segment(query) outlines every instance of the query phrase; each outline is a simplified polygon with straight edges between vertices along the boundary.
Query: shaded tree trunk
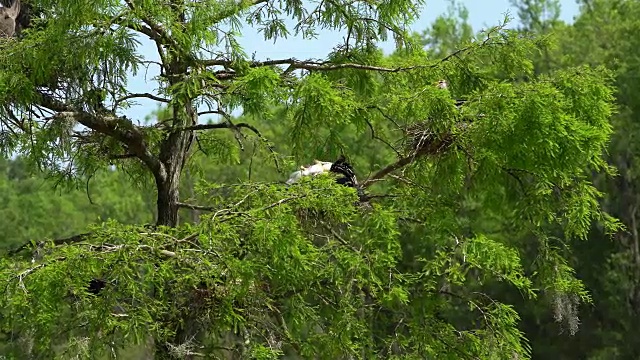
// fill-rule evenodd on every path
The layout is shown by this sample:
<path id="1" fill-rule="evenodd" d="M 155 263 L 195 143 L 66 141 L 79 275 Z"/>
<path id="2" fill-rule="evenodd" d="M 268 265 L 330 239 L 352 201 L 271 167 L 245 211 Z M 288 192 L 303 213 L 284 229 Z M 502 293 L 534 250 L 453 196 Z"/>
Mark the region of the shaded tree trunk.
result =
<path id="1" fill-rule="evenodd" d="M 157 190 L 157 218 L 156 225 L 163 225 L 173 227 L 177 226 L 179 221 L 178 216 L 179 189 L 182 171 L 186 162 L 191 144 L 194 138 L 192 131 L 183 131 L 181 127 L 197 124 L 197 113 L 193 106 L 192 99 L 184 99 L 181 105 L 173 104 L 173 130 L 162 143 L 160 149 L 159 159 L 163 166 L 155 175 Z M 186 67 L 183 69 L 179 66 L 173 65 L 186 72 Z"/>
<path id="2" fill-rule="evenodd" d="M 163 225 L 173 227 L 178 225 L 179 184 L 180 172 L 174 169 L 167 175 L 165 171 L 165 176 L 156 176 L 157 196 L 157 218 L 156 225 Z"/>
<path id="3" fill-rule="evenodd" d="M 156 225 L 175 227 L 179 224 L 178 210 L 180 184 L 182 171 L 188 157 L 189 150 L 194 139 L 193 131 L 185 131 L 181 128 L 197 124 L 197 112 L 194 108 L 191 99 L 181 99 L 180 104 L 173 104 L 173 129 L 160 145 L 159 159 L 162 164 L 160 171 L 154 173 L 157 190 L 157 218 Z M 182 316 L 179 326 L 170 344 L 164 343 L 155 343 L 155 350 L 156 358 L 163 359 L 172 357 L 172 346 L 180 347 L 188 343 L 194 334 L 198 333 L 197 321 L 187 316 Z M 174 63 L 170 68 L 176 73 L 186 72 L 186 66 Z M 184 359 L 192 359 L 192 355 L 186 353 L 178 355 Z M 171 319 L 164 319 L 171 322 Z"/>

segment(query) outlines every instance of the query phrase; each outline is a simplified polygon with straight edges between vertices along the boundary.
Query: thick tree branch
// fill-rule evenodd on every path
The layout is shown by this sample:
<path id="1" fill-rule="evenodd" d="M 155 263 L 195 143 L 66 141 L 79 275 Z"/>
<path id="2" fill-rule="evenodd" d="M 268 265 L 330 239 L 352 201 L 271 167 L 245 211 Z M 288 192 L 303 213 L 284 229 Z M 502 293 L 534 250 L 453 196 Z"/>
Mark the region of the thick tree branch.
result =
<path id="1" fill-rule="evenodd" d="M 408 155 L 385 167 L 377 172 L 361 184 L 363 189 L 380 180 L 391 173 L 408 165 L 420 158 L 429 155 L 435 155 L 449 148 L 452 143 L 454 142 L 456 135 L 452 133 L 445 133 L 439 135 L 432 143 L 426 144 Z M 463 122 L 458 124 L 458 128 L 461 130 L 466 130 L 470 124 Z"/>
<path id="2" fill-rule="evenodd" d="M 251 63 L 250 67 L 261 67 L 279 65 L 289 65 L 290 68 L 295 69 L 302 69 L 314 71 L 327 71 L 345 69 L 354 69 L 384 72 L 390 72 L 392 73 L 417 69 L 434 67 L 437 66 L 433 64 L 427 65 L 417 65 L 413 66 L 392 68 L 352 63 L 333 64 L 328 62 L 319 62 L 307 60 L 298 60 L 294 58 L 287 59 L 259 61 Z M 201 63 L 206 66 L 231 66 L 231 62 L 227 60 L 201 60 Z M 229 78 L 234 73 L 227 73 Z"/>
<path id="3" fill-rule="evenodd" d="M 50 240 L 45 240 L 39 241 L 34 244 L 37 246 L 41 246 L 49 241 L 56 246 L 65 245 L 69 245 L 81 242 L 87 240 L 94 235 L 94 232 L 87 232 L 78 234 L 63 238 L 54 239 Z M 12 250 L 8 251 L 8 255 L 14 255 L 28 248 L 33 242 L 27 242 Z M 146 224 L 142 226 L 147 229 L 155 229 L 156 226 L 152 224 Z"/>
<path id="4" fill-rule="evenodd" d="M 217 24 L 235 14 L 237 14 L 242 10 L 247 9 L 250 7 L 264 3 L 265 3 L 269 0 L 254 0 L 245 2 L 241 0 L 237 4 L 238 7 L 231 6 L 227 8 L 229 10 L 224 10 L 218 14 L 217 14 L 216 18 L 212 19 L 211 23 Z"/>
<path id="5" fill-rule="evenodd" d="M 408 156 L 404 157 L 380 170 L 369 178 L 362 184 L 362 188 L 365 188 L 371 185 L 378 180 L 395 171 L 398 170 L 411 163 L 417 158 L 413 155 Z"/>
<path id="6" fill-rule="evenodd" d="M 141 14 L 138 14 L 140 18 L 149 28 L 142 26 L 137 30 L 148 36 L 153 40 L 164 44 L 168 44 L 175 45 L 171 38 L 164 29 L 164 28 L 147 17 Z M 139 12 L 140 10 L 136 8 L 131 0 L 125 0 L 126 3 L 131 10 L 135 12 Z"/>
<path id="7" fill-rule="evenodd" d="M 155 173 L 160 171 L 162 165 L 156 157 L 151 153 L 146 145 L 142 134 L 136 126 L 129 120 L 124 117 L 118 117 L 107 113 L 98 115 L 94 115 L 83 111 L 77 111 L 71 107 L 55 99 L 48 95 L 41 93 L 41 105 L 58 113 L 56 117 L 66 118 L 72 121 L 76 121 L 81 124 L 104 135 L 110 136 L 127 146 L 128 150 L 133 153 L 149 167 L 151 171 Z"/>
<path id="8" fill-rule="evenodd" d="M 83 241 L 92 235 L 91 231 L 86 233 L 83 233 L 64 238 L 54 239 L 52 241 L 53 244 L 57 246 L 67 244 L 71 244 Z M 24 250 L 30 246 L 32 242 L 28 242 L 23 244 L 17 248 L 9 251 L 9 255 L 14 255 Z M 37 245 L 44 243 L 43 241 L 37 243 Z"/>
<path id="9" fill-rule="evenodd" d="M 129 153 L 125 154 L 118 154 L 110 155 L 108 158 L 111 160 L 120 160 L 125 159 L 134 158 L 138 157 L 134 154 Z"/>
<path id="10" fill-rule="evenodd" d="M 179 130 L 186 131 L 202 130 L 215 129 L 219 129 L 223 128 L 227 129 L 238 128 L 245 128 L 249 129 L 253 132 L 260 137 L 262 137 L 261 133 L 255 127 L 251 125 L 246 123 L 242 123 L 234 124 L 227 122 L 221 122 L 223 123 L 207 124 L 199 124 L 180 128 Z"/>

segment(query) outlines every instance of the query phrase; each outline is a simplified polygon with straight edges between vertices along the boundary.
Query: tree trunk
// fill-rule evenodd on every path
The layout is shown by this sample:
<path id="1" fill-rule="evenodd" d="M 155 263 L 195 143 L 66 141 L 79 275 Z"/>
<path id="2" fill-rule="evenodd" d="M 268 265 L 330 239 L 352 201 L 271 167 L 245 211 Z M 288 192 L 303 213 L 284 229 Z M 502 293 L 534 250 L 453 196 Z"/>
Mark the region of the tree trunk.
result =
<path id="1" fill-rule="evenodd" d="M 168 135 L 161 145 L 159 159 L 163 166 L 155 175 L 158 196 L 157 201 L 157 218 L 156 225 L 161 225 L 173 227 L 178 226 L 178 212 L 179 190 L 181 174 L 187 158 L 190 147 L 194 137 L 190 131 L 183 131 L 176 129 Z M 197 121 L 197 114 L 188 100 L 182 109 L 176 105 L 173 109 L 174 115 L 174 126 L 179 127 L 187 125 L 194 125 Z M 181 118 L 181 113 L 185 116 Z"/>
<path id="2" fill-rule="evenodd" d="M 178 226 L 178 213 L 179 191 L 179 185 L 180 171 L 176 171 L 172 169 L 171 173 L 164 176 L 156 176 L 157 196 L 157 218 L 156 225 L 161 225 L 173 227 Z"/>
<path id="3" fill-rule="evenodd" d="M 182 106 L 174 105 L 173 110 L 173 131 L 169 133 L 160 146 L 159 160 L 162 164 L 161 169 L 154 174 L 157 188 L 157 218 L 156 225 L 175 227 L 179 225 L 178 210 L 180 181 L 183 168 L 187 159 L 189 150 L 194 138 L 193 132 L 183 130 L 179 128 L 197 123 L 197 114 L 190 101 L 186 101 Z M 176 333 L 171 341 L 171 345 L 164 343 L 155 343 L 155 354 L 158 359 L 171 358 L 171 349 L 173 345 L 179 347 L 188 343 L 193 334 L 198 334 L 197 320 L 183 315 Z M 185 353 L 179 356 L 184 359 L 192 359 L 193 356 Z"/>

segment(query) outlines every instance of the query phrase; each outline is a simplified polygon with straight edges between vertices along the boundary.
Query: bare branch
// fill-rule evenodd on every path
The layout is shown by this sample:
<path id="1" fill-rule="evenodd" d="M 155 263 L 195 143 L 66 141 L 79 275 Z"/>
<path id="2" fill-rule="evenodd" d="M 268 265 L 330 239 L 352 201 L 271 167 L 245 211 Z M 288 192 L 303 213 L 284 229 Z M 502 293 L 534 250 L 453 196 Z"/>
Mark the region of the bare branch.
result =
<path id="1" fill-rule="evenodd" d="M 397 170 L 402 168 L 407 165 L 413 162 L 416 157 L 413 155 L 409 155 L 387 166 L 376 173 L 368 179 L 362 184 L 362 188 L 366 188 L 372 184 L 376 181 Z"/>
<path id="2" fill-rule="evenodd" d="M 207 151 L 206 152 L 202 146 L 202 145 L 198 136 L 196 135 L 194 138 L 197 144 L 198 148 L 201 152 L 207 156 L 209 155 Z"/>
<path id="3" fill-rule="evenodd" d="M 254 67 L 261 67 L 279 65 L 289 65 L 290 68 L 295 69 L 303 69 L 313 71 L 327 71 L 345 69 L 356 69 L 383 72 L 390 72 L 392 73 L 424 68 L 434 67 L 434 65 L 418 65 L 406 67 L 391 68 L 376 66 L 351 63 L 334 64 L 327 62 L 319 62 L 307 60 L 298 60 L 294 58 L 288 58 L 290 59 L 270 60 L 254 62 L 249 66 Z M 230 66 L 232 62 L 225 60 L 202 60 L 201 63 L 206 66 Z"/>
<path id="4" fill-rule="evenodd" d="M 429 155 L 434 155 L 440 153 L 445 150 L 448 149 L 455 139 L 455 135 L 452 133 L 445 133 L 438 136 L 437 140 L 426 146 L 422 146 L 411 154 L 401 158 L 395 162 L 383 168 L 373 175 L 362 184 L 362 188 L 365 188 L 380 180 L 389 174 L 406 166 L 412 163 L 419 158 Z M 457 126 L 460 130 L 464 130 L 468 128 L 469 124 L 464 122 L 457 124 Z"/>
<path id="5" fill-rule="evenodd" d="M 401 129 L 401 127 L 398 122 L 384 112 L 379 106 L 374 105 L 370 105 L 365 108 L 370 109 L 374 109 L 378 111 L 382 116 L 394 124 L 397 129 Z"/>
<path id="6" fill-rule="evenodd" d="M 224 128 L 231 129 L 235 127 L 238 128 L 248 128 L 253 132 L 260 137 L 262 137 L 261 133 L 252 125 L 246 123 L 242 123 L 234 124 L 227 122 L 221 122 L 223 123 L 207 124 L 199 124 L 191 126 L 183 127 L 179 129 L 183 131 L 198 130 L 219 129 Z"/>
<path id="7" fill-rule="evenodd" d="M 41 97 L 41 105 L 59 113 L 55 116 L 66 118 L 79 123 L 102 134 L 113 137 L 122 143 L 127 146 L 128 150 L 132 152 L 146 164 L 154 174 L 160 171 L 163 166 L 160 162 L 149 150 L 140 131 L 130 120 L 125 117 L 118 117 L 114 115 L 105 113 L 106 114 L 95 115 L 82 111 L 78 111 L 46 94 L 40 93 Z"/>
<path id="8" fill-rule="evenodd" d="M 115 102 L 115 106 L 116 106 L 122 102 L 130 99 L 137 98 L 146 98 L 160 102 L 168 103 L 171 101 L 168 99 L 164 98 L 148 93 L 134 93 L 127 95 L 116 100 Z"/>
<path id="9" fill-rule="evenodd" d="M 81 242 L 89 239 L 95 233 L 91 232 L 84 232 L 86 233 L 77 234 L 72 236 L 50 240 L 44 240 L 36 242 L 35 245 L 39 247 L 49 241 L 56 246 L 65 245 L 69 245 Z M 28 248 L 33 242 L 27 242 L 16 248 L 7 252 L 10 255 L 14 255 Z M 155 225 L 149 224 L 145 224 L 144 227 L 147 228 L 155 228 Z"/>
<path id="10" fill-rule="evenodd" d="M 177 130 L 188 131 L 206 130 L 213 129 L 228 129 L 233 127 L 230 123 L 222 122 L 223 123 L 207 124 L 199 124 L 190 126 L 182 127 Z"/>
<path id="11" fill-rule="evenodd" d="M 139 245 L 138 244 L 137 249 L 145 249 L 153 251 L 157 251 L 158 253 L 168 257 L 175 257 L 177 256 L 175 252 L 170 251 L 162 249 L 157 249 L 152 247 L 148 245 Z"/>
<path id="12" fill-rule="evenodd" d="M 384 139 L 376 135 L 374 128 L 370 121 L 368 119 L 364 118 L 365 121 L 369 128 L 371 132 L 372 139 L 380 141 L 386 145 L 395 152 L 397 156 L 401 156 L 401 155 L 397 149 L 387 141 Z"/>
<path id="13" fill-rule="evenodd" d="M 83 233 L 64 238 L 56 239 L 52 240 L 52 243 L 55 245 L 71 244 L 83 241 L 87 239 L 93 233 L 87 232 L 88 233 Z M 32 242 L 28 242 L 15 249 L 8 251 L 9 255 L 14 255 L 20 252 L 30 246 Z M 42 241 L 36 244 L 40 245 L 46 242 Z"/>
<path id="14" fill-rule="evenodd" d="M 298 196 L 293 196 L 285 198 L 282 199 L 269 205 L 262 208 L 258 209 L 258 211 L 265 211 L 272 208 L 276 207 L 284 203 L 288 202 L 292 200 L 303 198 L 307 196 L 308 195 L 296 195 Z"/>
<path id="15" fill-rule="evenodd" d="M 225 115 L 226 113 L 222 111 L 218 110 L 207 110 L 209 111 L 198 112 L 198 114 L 196 115 L 200 116 L 204 115 L 211 114 Z"/>
<path id="16" fill-rule="evenodd" d="M 181 208 L 185 208 L 193 210 L 208 211 L 212 211 L 216 210 L 216 208 L 211 206 L 204 206 L 191 204 L 179 202 L 177 205 L 177 206 Z"/>
<path id="17" fill-rule="evenodd" d="M 246 123 L 242 123 L 234 124 L 229 121 L 219 123 L 211 124 L 199 124 L 191 126 L 183 127 L 179 128 L 179 130 L 184 131 L 193 131 L 215 129 L 227 129 L 236 130 L 239 128 L 245 128 L 250 130 L 254 133 L 263 141 L 264 141 L 267 147 L 273 156 L 276 168 L 279 172 L 281 171 L 275 150 L 265 137 L 264 138 L 258 129 L 252 125 Z M 224 113 L 221 114 L 225 115 Z"/>
<path id="18" fill-rule="evenodd" d="M 111 160 L 117 160 L 133 158 L 138 157 L 134 154 L 128 153 L 126 154 L 118 154 L 110 155 L 108 158 Z"/>
<path id="19" fill-rule="evenodd" d="M 403 67 L 398 67 L 394 68 L 353 63 L 341 63 L 321 62 L 310 60 L 298 60 L 294 58 L 272 60 L 260 61 L 255 61 L 250 64 L 252 68 L 281 65 L 288 65 L 286 73 L 297 69 L 302 69 L 312 71 L 329 71 L 345 69 L 354 69 L 368 71 L 373 71 L 390 73 L 394 73 L 422 69 L 435 68 L 441 65 L 442 63 L 469 51 L 473 49 L 483 47 L 493 40 L 492 34 L 504 27 L 502 26 L 496 26 L 488 31 L 485 39 L 481 42 L 475 42 L 465 47 L 461 48 L 438 60 L 429 64 L 425 64 Z M 233 68 L 232 61 L 225 59 L 198 60 L 198 62 L 205 66 L 224 66 L 228 68 Z M 236 74 L 228 71 L 222 71 L 224 78 L 231 78 Z"/>

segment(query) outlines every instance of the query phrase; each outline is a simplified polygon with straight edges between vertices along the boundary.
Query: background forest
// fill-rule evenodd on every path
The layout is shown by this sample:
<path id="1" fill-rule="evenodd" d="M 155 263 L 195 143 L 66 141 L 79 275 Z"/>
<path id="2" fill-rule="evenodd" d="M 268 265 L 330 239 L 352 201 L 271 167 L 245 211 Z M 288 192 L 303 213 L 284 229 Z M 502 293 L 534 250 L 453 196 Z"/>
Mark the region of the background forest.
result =
<path id="1" fill-rule="evenodd" d="M 461 345 L 451 345 L 458 335 L 443 329 L 441 348 L 430 348 L 432 358 L 488 358 L 513 358 L 517 354 L 537 359 L 640 359 L 640 341 L 635 340 L 640 328 L 640 213 L 640 146 L 634 141 L 640 134 L 640 0 L 581 0 L 579 14 L 571 25 L 560 21 L 560 1 L 546 0 L 511 1 L 518 8 L 516 38 L 531 38 L 536 51 L 526 53 L 530 71 L 516 74 L 518 82 L 577 69 L 606 67 L 613 87 L 615 110 L 610 118 L 613 129 L 605 154 L 606 162 L 617 169 L 617 175 L 609 176 L 590 164 L 583 169 L 603 196 L 598 200 L 603 211 L 620 220 L 625 228 L 612 232 L 598 220 L 588 219 L 586 236 L 566 236 L 572 232 L 552 224 L 542 224 L 550 245 L 564 258 L 554 266 L 565 266 L 582 284 L 567 279 L 562 292 L 543 282 L 532 285 L 521 279 L 518 266 L 497 264 L 505 269 L 505 281 L 479 277 L 469 280 L 438 285 L 441 293 L 453 293 L 449 307 L 433 318 L 446 317 L 447 323 L 464 330 L 481 322 L 467 312 L 470 304 L 455 298 L 455 285 L 477 291 L 480 287 L 494 298 L 513 306 L 516 315 L 502 308 L 495 318 L 491 323 L 506 341 L 497 347 L 505 353 L 483 354 L 482 334 Z M 107 166 L 90 175 L 69 181 L 58 173 L 33 171 L 33 153 L 4 157 L 0 162 L 0 246 L 5 253 L 31 241 L 63 238 L 94 230 L 102 224 L 152 224 L 157 215 L 155 189 L 136 167 Z M 239 147 L 237 132 L 220 132 L 198 139 L 201 151 L 184 170 L 180 186 L 181 202 L 200 205 L 180 207 L 181 231 L 188 233 L 202 222 L 201 215 L 211 213 L 212 184 L 222 184 L 283 182 L 296 166 L 316 158 L 332 162 L 345 147 L 354 151 L 345 152 L 362 181 L 370 176 L 363 169 L 379 168 L 395 158 L 387 131 L 362 122 L 360 132 L 346 132 L 336 135 L 322 127 L 322 114 L 306 131 L 313 132 L 316 125 L 330 141 L 291 141 L 291 128 L 283 121 L 267 121 L 265 117 L 249 114 L 233 118 L 234 124 L 249 123 L 260 129 L 260 136 L 244 136 Z M 484 209 L 483 204 L 493 204 L 482 197 L 465 199 L 465 206 L 448 216 L 434 216 L 440 225 L 451 223 L 470 234 L 480 229 L 500 242 L 516 248 L 527 275 L 545 271 L 544 255 L 534 241 L 535 236 L 492 207 Z M 467 10 L 460 3 L 452 2 L 450 9 L 422 33 L 410 35 L 422 46 L 428 59 L 443 58 L 488 36 L 469 26 Z M 115 352 L 98 353 L 90 346 L 80 344 L 76 353 L 104 358 L 114 355 L 126 359 L 152 358 L 152 341 L 142 336 L 127 337 Z M 406 225 L 400 236 L 404 255 L 417 251 L 436 225 Z M 0 337 L 0 352 L 15 356 L 26 351 L 15 326 L 4 323 Z M 427 354 L 426 350 L 415 349 L 412 341 L 437 342 L 427 336 L 388 346 L 389 353 L 378 352 L 379 359 L 402 353 L 403 346 L 414 349 L 416 354 Z M 378 220 L 367 222 L 359 231 L 373 228 L 391 232 L 384 223 L 392 216 L 381 211 Z M 171 117 L 171 110 L 161 106 L 147 116 L 150 123 L 161 123 Z M 119 331 L 141 334 L 145 315 L 124 327 L 113 326 Z M 257 102 L 253 106 L 267 106 L 270 119 L 284 118 L 285 109 Z M 280 354 L 254 348 L 252 354 L 242 353 L 243 358 L 268 358 Z M 392 55 L 378 57 L 402 64 L 407 50 L 400 47 Z M 279 154 L 293 154 L 295 159 L 283 159 L 276 169 L 270 154 L 274 147 Z M 353 194 L 345 192 L 340 199 L 320 206 L 335 207 L 355 199 Z M 384 301 L 406 304 L 408 294 L 399 290 Z M 418 259 L 396 264 L 400 272 L 418 268 Z M 355 343 L 368 340 L 354 336 L 338 347 L 360 349 Z M 371 193 L 393 196 L 395 187 L 382 186 Z M 408 223 L 424 214 L 418 212 L 400 214 Z M 174 349 L 178 357 L 205 352 Z M 509 69 L 499 69 L 491 76 L 508 78 Z M 46 351 L 39 357 L 37 347 L 29 348 L 34 358 L 49 358 Z M 538 297 L 524 296 L 535 288 L 542 288 Z M 63 349 L 70 336 L 50 348 Z M 424 307 L 436 312 L 436 305 L 426 300 Z M 52 322 L 43 309 L 41 324 Z M 510 66 L 519 67 L 525 60 L 516 58 Z M 284 227 L 288 218 L 273 216 Z M 302 346 L 294 351 L 300 355 L 310 350 Z M 500 51 L 499 57 L 509 57 L 510 49 Z M 322 348 L 325 340 L 318 340 L 313 349 Z M 372 243 L 384 241 L 368 233 Z M 501 256 L 511 256 L 509 251 L 495 250 Z M 18 299 L 6 302 L 19 309 Z M 459 171 L 453 166 L 442 176 Z M 15 270 L 7 259 L 4 269 Z M 392 261 L 379 254 L 378 262 Z M 349 79 L 346 84 L 357 86 L 357 80 Z M 390 334 L 395 325 L 387 318 Z M 158 265 L 157 272 L 172 272 Z M 100 315 L 87 315 L 89 319 L 99 319 Z M 273 147 L 263 146 L 266 138 Z M 335 218 L 352 215 L 337 213 Z M 216 229 L 221 235 L 229 229 Z M 28 253 L 25 268 L 32 259 Z M 523 53 L 513 50 L 514 58 Z M 492 263 L 490 253 L 483 255 Z M 279 193 L 270 187 L 266 192 Z"/>

